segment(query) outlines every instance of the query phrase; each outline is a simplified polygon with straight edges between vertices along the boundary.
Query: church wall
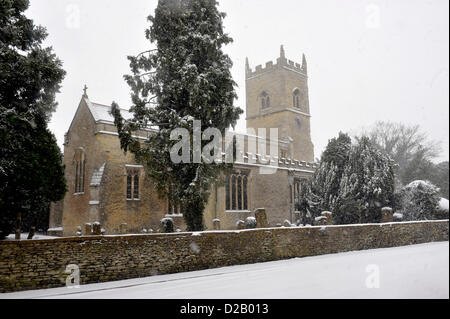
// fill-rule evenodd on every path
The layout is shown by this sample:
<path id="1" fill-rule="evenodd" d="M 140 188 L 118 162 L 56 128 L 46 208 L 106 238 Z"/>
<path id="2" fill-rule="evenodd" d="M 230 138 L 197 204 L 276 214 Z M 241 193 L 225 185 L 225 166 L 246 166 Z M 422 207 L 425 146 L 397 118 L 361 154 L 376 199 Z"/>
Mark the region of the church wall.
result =
<path id="1" fill-rule="evenodd" d="M 78 225 L 82 227 L 83 235 L 85 223 L 100 222 L 105 230 L 106 234 L 120 233 L 120 224 L 126 223 L 129 232 L 142 232 L 143 228 L 158 230 L 159 222 L 165 215 L 167 211 L 166 201 L 159 199 L 153 186 L 147 177 L 143 168 L 133 168 L 139 171 L 139 185 L 140 199 L 131 201 L 126 199 L 126 181 L 127 169 L 126 164 L 135 164 L 134 157 L 131 153 L 125 154 L 120 147 L 120 143 L 117 135 L 99 133 L 99 131 L 114 132 L 114 126 L 107 124 L 96 124 L 83 99 L 75 116 L 70 130 L 68 134 L 68 143 L 65 147 L 64 163 L 66 166 L 65 173 L 68 189 L 64 202 L 62 222 L 64 236 L 71 236 L 76 234 Z M 84 151 L 86 156 L 85 187 L 83 194 L 75 194 L 75 166 L 74 157 L 76 150 L 81 147 Z M 106 163 L 101 183 L 98 187 L 90 186 L 92 174 Z M 57 220 L 57 215 L 53 219 Z"/>
<path id="2" fill-rule="evenodd" d="M 289 171 L 284 169 L 279 169 L 273 174 L 261 174 L 258 167 L 253 167 L 240 165 L 236 165 L 235 171 L 241 169 L 250 171 L 248 175 L 249 179 L 248 186 L 248 210 L 236 211 L 226 211 L 226 193 L 225 186 L 219 184 L 217 188 L 217 202 L 215 188 L 211 188 L 211 196 L 206 207 L 204 215 L 204 223 L 208 230 L 214 229 L 213 220 L 217 217 L 220 221 L 221 229 L 236 229 L 236 223 L 240 220 L 244 221 L 248 217 L 254 217 L 254 211 L 258 208 L 265 208 L 269 225 L 274 227 L 278 224 L 282 224 L 286 220 L 291 221 L 291 191 L 288 177 Z M 310 177 L 311 173 L 301 172 L 294 172 L 293 177 L 299 179 L 306 179 Z M 292 223 L 296 222 L 294 217 Z"/>
<path id="3" fill-rule="evenodd" d="M 65 236 L 70 235 L 74 235 L 77 231 L 77 226 L 83 226 L 85 222 L 90 222 L 88 215 L 89 200 L 89 189 L 90 179 L 95 169 L 98 169 L 102 164 L 102 153 L 96 140 L 94 135 L 96 127 L 90 112 L 84 101 L 82 101 L 73 121 L 67 136 L 67 142 L 64 148 L 64 153 L 65 175 L 68 189 L 64 201 L 63 215 L 62 222 Z M 84 193 L 80 194 L 75 194 L 75 153 L 78 148 L 83 148 L 86 158 L 86 170 L 84 175 L 85 183 Z"/>
<path id="4" fill-rule="evenodd" d="M 97 134 L 96 138 L 100 146 L 104 151 L 107 164 L 103 177 L 101 206 L 102 218 L 101 222 L 107 233 L 119 233 L 121 224 L 126 222 L 129 232 L 142 232 L 143 228 L 156 230 L 159 226 L 159 222 L 165 215 L 167 211 L 167 206 L 166 201 L 158 198 L 156 191 L 150 180 L 146 175 L 144 168 L 126 168 L 127 164 L 135 165 L 134 156 L 130 153 L 125 154 L 120 148 L 118 136 L 113 135 L 101 134 Z M 127 200 L 126 195 L 126 187 L 127 169 L 137 170 L 139 173 L 139 200 Z"/>
<path id="5" fill-rule="evenodd" d="M 41 288 L 62 287 L 66 284 L 67 273 L 65 268 L 72 263 L 79 267 L 80 285 L 172 273 L 191 271 L 235 265 L 264 262 L 292 258 L 378 248 L 383 248 L 437 241 L 448 241 L 449 220 L 355 225 L 278 228 L 268 228 L 238 231 L 215 231 L 211 232 L 117 236 L 97 236 L 62 238 L 48 240 L 0 241 L 0 293 Z M 199 249 L 192 249 L 193 245 Z"/>

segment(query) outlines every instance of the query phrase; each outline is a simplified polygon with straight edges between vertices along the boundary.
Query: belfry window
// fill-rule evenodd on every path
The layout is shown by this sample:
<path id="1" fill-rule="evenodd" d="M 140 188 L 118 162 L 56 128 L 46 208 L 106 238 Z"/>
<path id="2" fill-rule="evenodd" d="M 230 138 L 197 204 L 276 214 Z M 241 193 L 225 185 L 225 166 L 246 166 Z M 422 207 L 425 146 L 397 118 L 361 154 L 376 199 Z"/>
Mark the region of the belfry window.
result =
<path id="1" fill-rule="evenodd" d="M 248 176 L 241 172 L 235 172 L 227 177 L 226 182 L 225 188 L 226 194 L 226 211 L 237 211 L 248 210 Z"/>
<path id="2" fill-rule="evenodd" d="M 75 174 L 75 178 L 74 193 L 76 194 L 80 194 L 84 193 L 85 183 L 85 176 L 86 162 L 84 149 L 80 148 L 76 150 L 75 155 L 74 162 Z"/>
<path id="3" fill-rule="evenodd" d="M 293 91 L 293 106 L 296 108 L 300 108 L 300 90 L 298 88 Z"/>
<path id="4" fill-rule="evenodd" d="M 260 96 L 261 102 L 261 107 L 262 109 L 269 108 L 270 106 L 270 98 L 267 92 L 263 91 Z"/>
<path id="5" fill-rule="evenodd" d="M 126 184 L 126 199 L 129 200 L 139 200 L 139 193 L 140 189 L 139 184 L 139 170 L 129 170 L 127 171 Z"/>

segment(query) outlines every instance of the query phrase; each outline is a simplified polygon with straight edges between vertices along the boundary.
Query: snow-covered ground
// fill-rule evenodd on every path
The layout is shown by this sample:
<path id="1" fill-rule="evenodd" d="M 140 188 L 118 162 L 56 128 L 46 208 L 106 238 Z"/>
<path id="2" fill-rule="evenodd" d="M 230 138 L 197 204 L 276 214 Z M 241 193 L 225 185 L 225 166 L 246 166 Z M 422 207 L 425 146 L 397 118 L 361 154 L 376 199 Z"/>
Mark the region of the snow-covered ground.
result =
<path id="1" fill-rule="evenodd" d="M 279 299 L 316 298 L 449 298 L 449 242 L 440 242 L 401 247 L 351 252 L 247 265 L 243 265 L 207 270 L 96 284 L 84 285 L 79 288 L 61 288 L 5 294 L 0 294 L 0 298 L 147 298 L 174 299 L 187 298 L 212 299 L 221 298 L 225 299 L 236 298 L 248 299 L 269 298 Z"/>
<path id="2" fill-rule="evenodd" d="M 33 240 L 37 240 L 42 239 L 40 240 L 47 239 L 54 239 L 59 237 L 57 237 L 45 235 L 38 233 L 36 233 L 33 238 Z M 5 240 L 15 240 L 15 234 L 11 234 L 7 236 Z M 21 240 L 27 240 L 28 234 L 29 233 L 21 233 Z"/>

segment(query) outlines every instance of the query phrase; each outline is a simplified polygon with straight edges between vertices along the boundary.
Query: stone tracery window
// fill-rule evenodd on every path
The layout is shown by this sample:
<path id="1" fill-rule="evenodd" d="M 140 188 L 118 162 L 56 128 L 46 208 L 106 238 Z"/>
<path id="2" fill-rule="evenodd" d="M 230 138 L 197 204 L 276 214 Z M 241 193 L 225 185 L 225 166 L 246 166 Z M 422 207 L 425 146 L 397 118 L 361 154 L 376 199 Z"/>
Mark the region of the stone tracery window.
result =
<path id="1" fill-rule="evenodd" d="M 293 92 L 293 106 L 296 108 L 300 108 L 300 91 L 297 87 Z"/>
<path id="2" fill-rule="evenodd" d="M 127 171 L 126 184 L 126 199 L 129 200 L 139 200 L 139 194 L 140 190 L 139 183 L 139 170 L 135 169 L 128 169 Z"/>
<path id="3" fill-rule="evenodd" d="M 226 197 L 226 211 L 237 211 L 248 210 L 248 176 L 244 172 L 236 171 L 226 178 L 226 183 L 225 187 Z"/>
<path id="4" fill-rule="evenodd" d="M 79 194 L 84 193 L 85 185 L 85 177 L 86 161 L 84 149 L 80 148 L 76 150 L 74 159 L 75 163 L 74 165 L 75 167 L 75 179 L 74 192 L 75 194 Z"/>

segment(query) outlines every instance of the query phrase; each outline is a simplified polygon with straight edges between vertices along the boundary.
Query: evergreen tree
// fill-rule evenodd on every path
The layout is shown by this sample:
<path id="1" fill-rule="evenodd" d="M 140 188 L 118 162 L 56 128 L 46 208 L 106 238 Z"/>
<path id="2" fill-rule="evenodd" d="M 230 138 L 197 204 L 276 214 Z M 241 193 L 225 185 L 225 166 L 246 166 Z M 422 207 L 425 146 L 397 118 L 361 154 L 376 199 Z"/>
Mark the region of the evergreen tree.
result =
<path id="1" fill-rule="evenodd" d="M 62 199 L 66 191 L 61 154 L 54 136 L 46 127 L 51 115 L 56 108 L 55 95 L 59 90 L 61 82 L 65 74 L 61 62 L 53 53 L 51 48 L 42 48 L 42 42 L 47 36 L 45 28 L 34 25 L 33 21 L 27 18 L 24 14 L 29 5 L 28 0 L 5 0 L 0 2 L 0 238 L 7 236 L 16 225 L 16 236 L 23 218 L 29 225 L 32 220 L 47 218 L 42 214 L 47 214 L 50 202 Z"/>
<path id="2" fill-rule="evenodd" d="M 438 207 L 440 199 L 439 190 L 435 185 L 427 181 L 418 180 L 410 183 L 404 187 L 399 191 L 400 205 L 401 209 L 399 211 L 403 216 L 403 220 L 407 221 L 426 220 L 439 219 L 441 214 L 439 211 Z"/>
<path id="3" fill-rule="evenodd" d="M 380 211 L 383 206 L 392 206 L 394 199 L 394 175 L 392 162 L 389 157 L 380 151 L 365 137 L 359 139 L 355 145 L 351 146 L 351 139 L 345 134 L 340 133 L 339 138 L 330 140 L 324 153 L 319 167 L 303 188 L 301 210 L 313 217 L 319 216 L 322 211 L 333 211 L 333 223 L 338 224 L 349 224 L 361 222 L 378 222 L 380 218 Z"/>
<path id="4" fill-rule="evenodd" d="M 320 216 L 322 211 L 331 211 L 335 212 L 335 208 L 340 186 L 341 178 L 347 164 L 349 155 L 349 151 L 351 147 L 351 139 L 347 134 L 340 132 L 338 137 L 331 139 L 322 155 L 319 167 L 313 176 L 302 188 L 300 211 L 302 211 L 312 219 L 304 222 L 311 223 L 313 217 Z"/>
<path id="5" fill-rule="evenodd" d="M 194 231 L 203 230 L 203 211 L 207 202 L 211 185 L 224 170 L 229 169 L 231 165 L 220 164 L 192 163 L 193 155 L 190 149 L 191 164 L 175 164 L 171 160 L 169 151 L 176 142 L 170 140 L 171 131 L 176 128 L 186 128 L 193 135 L 193 119 L 201 121 L 201 129 L 212 127 L 219 129 L 223 135 L 228 128 L 236 123 L 242 110 L 233 106 L 236 96 L 230 70 L 232 66 L 230 58 L 222 52 L 222 47 L 233 40 L 224 32 L 222 22 L 225 14 L 218 11 L 216 0 L 160 0 L 153 16 L 148 17 L 152 25 L 146 32 L 146 38 L 156 45 L 156 49 L 144 52 L 135 57 L 129 57 L 132 75 L 124 76 L 132 91 L 134 120 L 124 121 L 116 104 L 112 104 L 112 110 L 118 130 L 122 148 L 133 153 L 137 161 L 143 164 L 161 196 L 166 196 L 170 188 L 171 197 L 182 204 L 184 217 L 189 230 Z M 133 132 L 150 126 L 156 127 L 158 131 L 149 136 L 148 140 L 142 144 L 131 136 Z"/>
<path id="6" fill-rule="evenodd" d="M 351 182 L 353 173 L 354 191 L 351 196 L 359 204 L 360 222 L 366 223 L 369 222 L 379 222 L 381 217 L 380 212 L 381 208 L 387 206 L 392 206 L 394 198 L 394 176 L 393 163 L 390 158 L 375 147 L 367 137 L 362 137 L 350 151 L 348 167 L 346 174 Z"/>

